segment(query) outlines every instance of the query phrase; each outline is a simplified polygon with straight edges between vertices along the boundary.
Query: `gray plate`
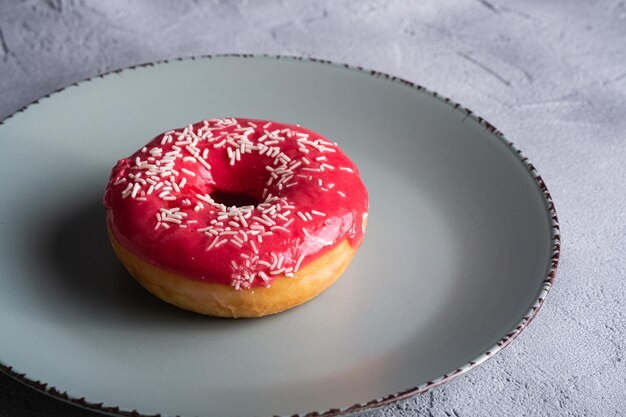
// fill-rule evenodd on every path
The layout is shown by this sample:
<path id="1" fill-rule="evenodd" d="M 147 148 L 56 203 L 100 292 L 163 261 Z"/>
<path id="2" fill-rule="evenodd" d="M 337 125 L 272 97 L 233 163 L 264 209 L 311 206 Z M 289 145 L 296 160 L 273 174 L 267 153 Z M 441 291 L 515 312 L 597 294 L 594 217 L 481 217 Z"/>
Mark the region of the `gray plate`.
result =
<path id="1" fill-rule="evenodd" d="M 0 359 L 4 370 L 25 381 L 40 380 L 69 395 L 54 394 L 70 400 L 83 397 L 91 403 L 147 413 L 236 416 L 303 413 L 337 408 L 348 412 L 374 406 L 426 390 L 472 368 L 506 345 L 534 316 L 553 280 L 558 258 L 558 227 L 549 194 L 534 169 L 494 128 L 465 109 L 418 86 L 377 73 L 293 58 L 227 56 L 152 64 L 118 72 L 70 87 L 8 118 L 0 127 L 0 193 Z M 215 116 L 244 116 L 303 124 L 337 141 L 359 166 L 370 195 L 369 225 L 363 245 L 347 272 L 338 283 L 315 300 L 290 311 L 262 319 L 223 320 L 192 314 L 162 303 L 140 288 L 116 261 L 107 241 L 101 197 L 112 165 L 162 131 Z"/>

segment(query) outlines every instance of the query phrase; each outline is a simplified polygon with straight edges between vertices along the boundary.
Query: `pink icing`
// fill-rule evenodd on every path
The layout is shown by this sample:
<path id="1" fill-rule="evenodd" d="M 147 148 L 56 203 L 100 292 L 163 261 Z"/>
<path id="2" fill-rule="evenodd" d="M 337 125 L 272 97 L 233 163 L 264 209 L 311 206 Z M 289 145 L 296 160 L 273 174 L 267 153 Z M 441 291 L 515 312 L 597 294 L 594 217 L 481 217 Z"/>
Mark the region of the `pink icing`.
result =
<path id="1" fill-rule="evenodd" d="M 334 143 L 315 132 L 298 126 L 252 119 L 209 119 L 159 135 L 129 158 L 120 160 L 113 169 L 104 197 L 108 224 L 117 240 L 130 251 L 153 264 L 192 279 L 231 285 L 238 289 L 270 285 L 274 278 L 281 275 L 292 276 L 302 267 L 320 256 L 346 238 L 353 247 L 359 247 L 363 236 L 363 222 L 368 212 L 368 196 L 355 165 Z M 254 205 L 229 207 L 214 201 L 221 194 L 236 195 L 235 201 L 249 200 Z"/>

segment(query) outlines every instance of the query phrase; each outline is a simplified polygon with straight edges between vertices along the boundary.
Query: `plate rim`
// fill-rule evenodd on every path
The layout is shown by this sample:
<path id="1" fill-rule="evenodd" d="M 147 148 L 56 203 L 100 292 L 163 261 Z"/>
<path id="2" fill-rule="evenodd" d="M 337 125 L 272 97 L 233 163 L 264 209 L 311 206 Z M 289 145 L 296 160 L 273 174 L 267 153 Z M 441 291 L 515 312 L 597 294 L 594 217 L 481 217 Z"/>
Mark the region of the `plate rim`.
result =
<path id="1" fill-rule="evenodd" d="M 332 417 L 366 411 L 425 393 L 476 368 L 508 346 L 533 320 L 542 306 L 555 280 L 560 258 L 560 226 L 552 197 L 544 181 L 528 158 L 492 124 L 466 107 L 432 90 L 402 78 L 360 66 L 307 56 L 268 54 L 225 53 L 195 55 L 145 62 L 108 71 L 86 78 L 57 89 L 27 104 L 0 120 L 0 126 L 13 117 L 46 99 L 71 87 L 76 87 L 99 78 L 103 78 L 141 68 L 169 64 L 174 62 L 231 58 L 244 59 L 271 59 L 297 61 L 328 65 L 366 74 L 375 78 L 382 78 L 390 82 L 396 83 L 429 95 L 451 107 L 453 111 L 459 111 L 465 114 L 462 122 L 469 118 L 476 122 L 492 135 L 503 142 L 526 169 L 538 188 L 550 220 L 551 250 L 549 266 L 539 291 L 531 306 L 513 328 L 506 333 L 499 341 L 477 357 L 452 371 L 420 385 L 395 393 L 346 407 L 295 414 L 291 417 Z M 44 382 L 30 378 L 24 373 L 20 373 L 11 366 L 3 363 L 0 358 L 0 371 L 29 387 L 56 399 L 85 409 L 115 416 L 152 417 L 165 417 L 160 413 L 152 415 L 143 414 L 135 410 L 130 411 L 122 410 L 119 407 L 90 402 L 83 397 L 79 398 L 73 397 L 66 391 L 62 391 Z"/>

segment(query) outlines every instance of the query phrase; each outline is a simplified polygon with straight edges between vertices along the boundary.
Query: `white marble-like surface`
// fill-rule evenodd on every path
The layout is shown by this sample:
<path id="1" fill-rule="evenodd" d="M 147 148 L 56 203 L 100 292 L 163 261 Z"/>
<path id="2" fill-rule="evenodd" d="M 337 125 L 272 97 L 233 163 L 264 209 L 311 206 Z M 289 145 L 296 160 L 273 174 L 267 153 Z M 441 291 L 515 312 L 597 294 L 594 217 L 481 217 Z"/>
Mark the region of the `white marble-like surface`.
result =
<path id="1" fill-rule="evenodd" d="M 502 130 L 534 163 L 551 189 L 562 226 L 562 261 L 556 284 L 538 317 L 509 348 L 475 371 L 425 395 L 366 414 L 370 416 L 545 416 L 566 415 L 621 416 L 626 412 L 626 97 L 626 1 L 506 1 L 502 0 L 398 1 L 372 0 L 350 1 L 136 1 L 0 0 L 0 119 L 33 100 L 60 87 L 103 72 L 135 64 L 182 56 L 225 53 L 261 53 L 312 56 L 371 68 L 414 81 L 464 104 Z M 5 377 L 0 377 L 0 415 L 92 415 L 30 391 Z"/>

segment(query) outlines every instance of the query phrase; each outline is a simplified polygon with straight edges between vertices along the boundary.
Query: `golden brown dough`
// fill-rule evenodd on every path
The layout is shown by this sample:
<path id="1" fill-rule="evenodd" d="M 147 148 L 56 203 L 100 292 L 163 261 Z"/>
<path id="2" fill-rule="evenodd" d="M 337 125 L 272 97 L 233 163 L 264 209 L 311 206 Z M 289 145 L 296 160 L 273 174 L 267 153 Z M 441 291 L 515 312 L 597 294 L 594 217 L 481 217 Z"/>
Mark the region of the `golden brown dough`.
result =
<path id="1" fill-rule="evenodd" d="M 315 297 L 335 282 L 348 266 L 356 251 L 345 239 L 329 251 L 299 270 L 292 278 L 281 275 L 274 280 L 269 288 L 259 287 L 244 291 L 237 291 L 231 286 L 189 279 L 153 265 L 133 254 L 120 245 L 108 228 L 109 235 L 115 253 L 132 276 L 145 288 L 160 299 L 184 309 L 212 316 L 227 317 L 260 317 L 280 312 L 301 304 Z"/>

